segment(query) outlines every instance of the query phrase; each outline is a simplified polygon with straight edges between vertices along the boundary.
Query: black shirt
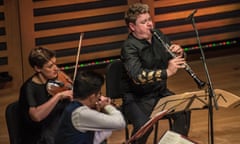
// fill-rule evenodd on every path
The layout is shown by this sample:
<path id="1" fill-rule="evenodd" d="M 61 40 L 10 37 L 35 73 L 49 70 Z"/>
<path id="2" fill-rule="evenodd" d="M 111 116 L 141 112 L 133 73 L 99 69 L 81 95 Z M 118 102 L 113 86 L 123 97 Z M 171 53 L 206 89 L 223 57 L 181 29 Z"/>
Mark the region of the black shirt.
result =
<path id="1" fill-rule="evenodd" d="M 131 92 L 138 96 L 144 96 L 153 93 L 157 91 L 159 92 L 163 91 L 164 92 L 167 88 L 166 84 L 167 76 L 166 70 L 168 65 L 168 62 L 172 57 L 167 51 L 165 47 L 162 44 L 156 37 L 152 37 L 152 43 L 150 43 L 146 40 L 140 40 L 135 37 L 130 33 L 127 40 L 124 43 L 121 53 L 121 58 L 124 64 L 124 66 L 127 72 L 128 76 L 127 80 L 129 81 L 130 85 Z M 156 30 L 161 37 L 169 44 L 169 41 L 160 31 Z"/>
<path id="2" fill-rule="evenodd" d="M 54 142 L 54 136 L 56 129 L 57 128 L 59 119 L 63 111 L 63 110 L 68 103 L 68 101 L 60 101 L 46 118 L 40 122 L 36 122 L 32 121 L 29 115 L 29 108 L 32 107 L 36 107 L 44 103 L 50 99 L 52 97 L 48 93 L 46 89 L 46 85 L 44 84 L 38 84 L 33 82 L 31 76 L 22 86 L 20 92 L 19 102 L 20 110 L 20 118 L 23 125 L 22 124 L 22 129 L 24 129 L 24 131 L 22 134 L 23 139 L 23 143 L 29 143 L 33 144 L 36 143 L 49 144 L 53 144 Z"/>

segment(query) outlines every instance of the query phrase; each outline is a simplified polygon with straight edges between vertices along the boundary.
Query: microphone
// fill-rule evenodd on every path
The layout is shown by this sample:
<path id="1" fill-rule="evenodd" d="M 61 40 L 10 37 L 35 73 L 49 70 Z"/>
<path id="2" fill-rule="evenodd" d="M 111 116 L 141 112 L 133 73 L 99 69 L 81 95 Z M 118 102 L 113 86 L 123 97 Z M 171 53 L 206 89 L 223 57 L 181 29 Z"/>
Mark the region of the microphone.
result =
<path id="1" fill-rule="evenodd" d="M 194 16 L 194 15 L 197 11 L 197 9 L 193 10 L 193 12 L 186 18 L 186 22 L 187 21 L 191 20 Z"/>

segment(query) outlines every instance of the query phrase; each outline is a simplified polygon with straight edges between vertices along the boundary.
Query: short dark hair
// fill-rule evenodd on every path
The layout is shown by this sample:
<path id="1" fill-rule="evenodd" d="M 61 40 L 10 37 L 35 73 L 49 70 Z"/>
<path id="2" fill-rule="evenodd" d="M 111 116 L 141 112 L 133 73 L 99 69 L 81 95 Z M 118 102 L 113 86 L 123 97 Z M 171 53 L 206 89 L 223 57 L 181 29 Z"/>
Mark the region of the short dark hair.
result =
<path id="1" fill-rule="evenodd" d="M 29 61 L 29 65 L 30 63 L 31 67 L 38 66 L 36 67 L 42 68 L 44 64 L 45 64 L 51 60 L 51 58 L 56 57 L 56 56 L 55 52 L 46 48 L 41 47 L 37 47 L 37 48 L 32 49 L 29 55 L 28 59 Z"/>
<path id="2" fill-rule="evenodd" d="M 130 22 L 135 24 L 136 20 L 138 16 L 138 15 L 146 13 L 147 13 L 151 12 L 149 10 L 149 6 L 147 4 L 139 3 L 135 3 L 131 5 L 130 5 L 128 10 L 125 12 L 125 16 L 124 18 L 127 25 L 130 23 Z"/>
<path id="3" fill-rule="evenodd" d="M 88 97 L 92 94 L 97 93 L 101 90 L 101 88 L 104 83 L 104 76 L 99 73 L 92 71 L 85 71 L 87 70 L 78 72 L 76 78 L 74 82 L 73 90 L 73 94 L 74 98 L 86 99 Z"/>

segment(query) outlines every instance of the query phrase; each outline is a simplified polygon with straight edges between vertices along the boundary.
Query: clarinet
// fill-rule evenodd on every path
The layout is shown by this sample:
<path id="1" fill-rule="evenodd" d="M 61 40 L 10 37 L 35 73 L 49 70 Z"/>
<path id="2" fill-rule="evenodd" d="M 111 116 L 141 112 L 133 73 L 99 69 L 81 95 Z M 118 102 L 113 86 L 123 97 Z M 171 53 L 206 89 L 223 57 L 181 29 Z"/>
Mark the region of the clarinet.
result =
<path id="1" fill-rule="evenodd" d="M 193 78 L 197 85 L 199 89 L 201 89 L 205 86 L 205 82 L 199 79 L 188 64 L 186 63 L 184 64 L 185 68 L 184 68 L 191 77 Z M 176 53 L 175 55 L 174 53 L 170 51 L 169 46 L 170 48 L 170 45 L 164 41 L 162 39 L 157 33 L 156 31 L 151 30 L 152 34 L 159 40 L 160 40 L 160 41 L 168 52 L 169 52 L 172 57 L 174 58 L 176 57 Z"/>

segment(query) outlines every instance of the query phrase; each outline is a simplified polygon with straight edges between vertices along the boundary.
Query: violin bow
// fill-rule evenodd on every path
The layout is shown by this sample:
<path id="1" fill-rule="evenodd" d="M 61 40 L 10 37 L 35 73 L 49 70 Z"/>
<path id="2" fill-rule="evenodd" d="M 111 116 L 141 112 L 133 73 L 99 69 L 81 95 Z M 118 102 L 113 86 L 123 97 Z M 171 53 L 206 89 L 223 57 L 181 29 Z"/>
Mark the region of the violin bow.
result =
<path id="1" fill-rule="evenodd" d="M 75 65 L 75 67 L 73 79 L 73 84 L 74 82 L 76 77 L 78 65 L 79 58 L 81 46 L 82 40 L 84 33 L 81 33 L 80 36 L 79 42 L 77 55 Z"/>

